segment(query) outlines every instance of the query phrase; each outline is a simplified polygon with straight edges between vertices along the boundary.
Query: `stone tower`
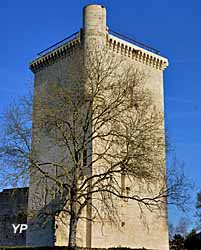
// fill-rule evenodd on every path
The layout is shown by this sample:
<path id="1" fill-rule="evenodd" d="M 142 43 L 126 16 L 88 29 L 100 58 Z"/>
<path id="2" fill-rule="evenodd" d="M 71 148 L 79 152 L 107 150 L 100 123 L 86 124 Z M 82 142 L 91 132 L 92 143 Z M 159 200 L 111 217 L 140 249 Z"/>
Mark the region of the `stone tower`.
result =
<path id="1" fill-rule="evenodd" d="M 65 68 L 69 66 L 71 62 L 70 58 L 73 57 L 75 51 L 80 50 L 86 55 L 94 45 L 99 50 L 105 47 L 117 57 L 122 57 L 130 64 L 134 63 L 142 70 L 149 73 L 149 80 L 147 84 L 152 92 L 158 108 L 162 113 L 164 109 L 163 102 L 163 71 L 168 65 L 168 60 L 158 54 L 156 50 L 137 42 L 110 31 L 107 27 L 106 22 L 106 8 L 100 5 L 92 4 L 85 7 L 83 13 L 83 28 L 78 32 L 60 44 L 47 50 L 31 63 L 30 67 L 35 76 L 35 89 L 34 100 L 35 106 L 41 97 L 41 89 L 47 88 L 49 82 L 56 81 L 61 73 L 65 74 Z M 146 223 L 143 223 L 140 213 L 139 207 L 133 201 L 125 203 L 119 204 L 119 208 L 122 218 L 121 226 L 111 226 L 110 223 L 105 222 L 103 228 L 99 221 L 89 222 L 80 222 L 78 226 L 78 246 L 103 248 L 123 246 L 124 247 L 169 250 L 168 241 L 167 216 L 166 205 L 160 214 L 146 211 Z M 68 240 L 65 233 L 68 229 L 68 224 L 56 224 L 56 218 L 49 218 L 43 226 L 38 225 L 36 217 L 28 216 L 29 228 L 27 232 L 27 245 L 39 245 L 43 246 L 66 245 Z M 28 206 L 30 211 L 34 211 L 38 214 L 51 202 L 51 198 L 46 191 L 46 187 L 53 185 L 48 180 L 38 181 L 40 173 L 35 170 L 31 175 L 29 193 L 29 201 Z M 33 148 L 36 148 L 36 156 L 41 162 L 50 161 L 55 161 L 55 152 L 57 152 L 57 148 L 49 149 L 49 139 L 42 133 L 34 130 L 34 126 L 37 122 L 37 113 L 34 111 L 33 122 Z M 55 172 L 54 168 L 47 167 L 46 171 Z M 92 152 L 97 148 L 96 141 L 92 146 Z M 56 69 L 60 66 L 60 70 Z"/>

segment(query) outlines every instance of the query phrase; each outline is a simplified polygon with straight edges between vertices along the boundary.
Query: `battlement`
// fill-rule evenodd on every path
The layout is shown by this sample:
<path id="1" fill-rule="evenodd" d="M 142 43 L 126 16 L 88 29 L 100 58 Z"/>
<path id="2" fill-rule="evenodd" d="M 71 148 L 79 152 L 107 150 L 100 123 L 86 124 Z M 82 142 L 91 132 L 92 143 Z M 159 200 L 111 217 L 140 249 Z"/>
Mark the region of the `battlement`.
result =
<path id="1" fill-rule="evenodd" d="M 157 69 L 164 70 L 168 65 L 168 60 L 165 58 L 157 54 L 139 46 L 133 44 L 108 33 L 107 40 L 107 47 L 117 53 L 121 54 L 121 55 L 129 57 L 137 61 L 155 68 Z"/>
<path id="2" fill-rule="evenodd" d="M 53 63 L 59 58 L 61 58 L 71 54 L 79 47 L 80 47 L 80 40 L 81 42 L 80 36 L 80 32 L 77 32 L 72 35 L 66 38 L 50 47 L 46 49 L 39 53 L 38 54 L 39 57 L 30 63 L 30 69 L 31 69 L 33 73 L 35 73 L 40 70 L 45 66 L 47 66 Z"/>
<path id="3" fill-rule="evenodd" d="M 134 60 L 155 68 L 160 70 L 164 70 L 168 65 L 168 61 L 166 58 L 159 55 L 158 51 L 150 47 L 139 42 L 136 42 L 138 45 L 133 44 L 109 33 L 108 33 L 106 37 L 106 46 L 111 50 L 121 55 L 129 57 Z M 58 59 L 64 57 L 73 53 L 77 48 L 81 48 L 82 41 L 81 40 L 81 32 L 77 32 L 48 48 L 39 53 L 39 57 L 30 63 L 30 69 L 35 73 L 40 70 L 44 67 L 49 65 L 53 63 Z M 75 36 L 69 40 L 72 36 Z"/>

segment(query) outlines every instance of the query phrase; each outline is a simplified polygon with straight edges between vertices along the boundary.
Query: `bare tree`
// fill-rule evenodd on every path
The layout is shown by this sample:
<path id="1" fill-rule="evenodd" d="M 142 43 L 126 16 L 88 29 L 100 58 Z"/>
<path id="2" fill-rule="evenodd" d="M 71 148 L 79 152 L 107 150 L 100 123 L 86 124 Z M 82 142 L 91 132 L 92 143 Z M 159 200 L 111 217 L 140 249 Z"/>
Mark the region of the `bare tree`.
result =
<path id="1" fill-rule="evenodd" d="M 1 187 L 12 186 L 14 187 L 19 186 L 27 186 L 29 182 L 29 161 L 31 149 L 31 140 L 32 136 L 31 132 L 32 122 L 32 97 L 31 92 L 27 96 L 19 98 L 18 102 L 11 103 L 9 106 L 1 115 L 0 140 L 0 160 L 1 168 L 0 177 Z"/>
<path id="2" fill-rule="evenodd" d="M 187 235 L 188 233 L 188 228 L 190 224 L 190 223 L 189 219 L 185 217 L 181 217 L 175 229 L 176 234 L 180 234 L 184 239 Z"/>
<path id="3" fill-rule="evenodd" d="M 53 197 L 54 209 L 50 211 L 56 216 L 62 213 L 69 214 L 69 247 L 76 247 L 76 239 L 77 225 L 80 218 L 92 220 L 98 216 L 102 221 L 106 218 L 115 223 L 118 219 L 118 212 L 117 205 L 119 200 L 135 200 L 143 212 L 144 207 L 150 210 L 158 209 L 166 204 L 167 197 L 172 196 L 172 203 L 182 204 L 180 198 L 186 198 L 182 190 L 184 183 L 184 175 L 173 176 L 166 189 L 166 179 L 171 177 L 165 171 L 164 115 L 156 106 L 151 93 L 147 87 L 148 75 L 137 68 L 126 64 L 123 60 L 115 58 L 103 51 L 95 51 L 86 56 L 88 61 L 84 61 L 82 56 L 75 56 L 76 60 L 66 70 L 66 75 L 54 82 L 48 83 L 48 88 L 44 87 L 36 89 L 39 93 L 34 101 L 33 148 L 30 141 L 31 133 L 29 119 L 30 101 L 23 102 L 29 107 L 16 105 L 8 111 L 4 117 L 6 121 L 4 137 L 1 141 L 1 158 L 6 165 L 8 164 L 12 167 L 8 176 L 15 184 L 21 178 L 28 175 L 29 162 L 31 166 L 31 176 L 40 176 L 40 181 L 48 178 L 47 192 Z M 46 159 L 40 160 L 41 145 L 45 145 L 46 151 L 53 150 L 55 154 L 55 160 Z M 130 190 L 125 189 L 125 183 L 129 183 Z M 41 144 L 42 138 L 48 138 L 45 143 Z M 83 213 L 87 207 L 89 213 Z M 49 169 L 56 169 L 56 173 L 51 171 Z"/>
<path id="4" fill-rule="evenodd" d="M 196 208 L 196 212 L 197 224 L 196 222 L 197 226 L 197 229 L 200 230 L 201 230 L 201 192 L 198 192 L 197 195 Z"/>
<path id="5" fill-rule="evenodd" d="M 172 223 L 168 223 L 168 229 L 169 237 L 169 241 L 173 240 L 173 238 L 175 234 L 175 227 Z"/>

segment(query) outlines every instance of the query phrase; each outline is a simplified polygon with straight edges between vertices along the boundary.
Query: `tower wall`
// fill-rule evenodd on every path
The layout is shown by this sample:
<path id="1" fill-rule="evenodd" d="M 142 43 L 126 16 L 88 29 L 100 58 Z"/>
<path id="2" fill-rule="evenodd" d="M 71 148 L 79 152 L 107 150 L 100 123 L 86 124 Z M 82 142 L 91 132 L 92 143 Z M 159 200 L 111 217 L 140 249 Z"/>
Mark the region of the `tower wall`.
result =
<path id="1" fill-rule="evenodd" d="M 104 248 L 115 247 L 124 247 L 152 249 L 169 250 L 167 216 L 167 209 L 166 204 L 161 208 L 151 212 L 144 206 L 142 206 L 143 210 L 142 214 L 141 209 L 136 201 L 128 200 L 130 201 L 122 201 L 118 203 L 117 208 L 120 220 L 116 225 L 111 225 L 110 221 L 105 221 L 104 224 L 98 218 L 92 225 L 92 247 Z M 125 61 L 125 64 L 133 64 L 139 69 L 147 75 L 146 87 L 151 91 L 153 96 L 155 105 L 157 106 L 157 110 L 164 113 L 163 79 L 163 70 L 147 65 L 141 61 L 136 61 L 129 57 L 113 51 L 108 44 L 108 53 L 111 53 L 115 58 L 123 57 Z M 141 192 L 141 197 L 147 197 L 150 195 L 145 184 L 142 189 L 142 183 L 135 183 L 136 193 Z M 96 152 L 98 146 L 95 141 L 93 144 L 93 151 Z M 125 188 L 132 188 L 131 183 L 127 182 Z M 160 186 L 155 188 L 155 194 L 158 194 Z M 165 151 L 161 156 L 162 162 L 165 157 Z M 166 172 L 164 164 L 164 174 Z M 164 185 L 163 180 L 160 185 Z M 125 46 L 128 43 L 124 43 Z"/>
<path id="2" fill-rule="evenodd" d="M 76 46 L 80 51 L 84 51 L 85 59 L 86 64 L 91 50 L 96 50 L 100 52 L 104 49 L 108 51 L 108 55 L 117 59 L 123 58 L 125 64 L 133 64 L 149 76 L 146 84 L 153 94 L 156 106 L 162 112 L 164 112 L 163 101 L 163 71 L 168 63 L 166 59 L 153 53 L 108 34 L 106 23 L 106 9 L 102 6 L 93 4 L 85 7 L 83 14 L 83 40 L 78 42 L 71 42 L 72 46 L 68 46 L 69 56 L 66 51 L 63 56 L 63 47 L 59 48 L 40 58 L 35 60 L 30 66 L 35 74 L 35 106 L 40 98 L 43 98 L 41 89 L 46 89 L 51 82 L 60 82 L 63 76 L 68 83 L 68 77 L 65 70 L 72 64 L 70 58 L 77 56 L 73 52 Z M 122 246 L 126 247 L 168 250 L 167 216 L 166 205 L 162 210 L 152 213 L 145 209 L 144 212 L 145 217 L 141 217 L 140 209 L 136 203 L 132 201 L 120 202 L 118 205 L 118 210 L 121 216 L 121 221 L 119 225 L 111 225 L 109 221 L 105 221 L 103 227 L 101 223 L 97 218 L 93 223 L 80 221 L 78 227 L 78 246 L 104 248 Z M 38 226 L 36 217 L 32 220 L 31 216 L 29 219 L 29 228 L 27 232 L 27 245 L 40 245 L 44 246 L 63 245 L 67 245 L 68 241 L 68 220 L 67 216 L 64 225 L 53 218 L 47 221 L 44 227 Z M 31 177 L 29 193 L 29 209 L 36 210 L 36 213 L 52 202 L 46 191 L 46 187 L 51 187 L 52 184 L 46 180 L 38 182 L 37 173 L 34 173 Z M 44 134 L 36 132 L 33 136 L 33 147 L 37 148 L 39 159 L 43 161 L 53 161 L 58 158 L 59 152 L 54 146 L 49 151 L 50 142 Z M 100 146 L 94 141 L 92 147 L 92 153 Z M 35 113 L 33 119 L 33 128 L 37 121 L 37 113 Z M 46 168 L 46 170 L 54 172 L 56 169 Z M 40 202 L 35 200 L 36 193 Z M 89 209 L 88 213 L 92 213 Z M 92 167 L 95 169 L 96 165 Z"/>
<path id="3" fill-rule="evenodd" d="M 64 158 L 62 147 L 59 146 L 48 137 L 46 133 L 42 131 L 38 122 L 41 118 L 44 102 L 48 104 L 48 100 L 53 101 L 51 96 L 52 86 L 61 84 L 70 86 L 71 82 L 69 72 L 71 67 L 77 67 L 77 71 L 79 71 L 79 65 L 74 62 L 81 52 L 80 42 L 75 39 L 72 43 L 68 44 L 65 52 L 60 56 L 58 50 L 55 56 L 59 56 L 48 63 L 42 68 L 33 69 L 35 75 L 34 84 L 34 95 L 33 118 L 33 127 L 32 146 L 34 154 L 34 158 L 41 163 L 53 162 L 66 164 L 60 161 Z M 29 246 L 63 246 L 68 244 L 68 227 L 69 219 L 68 215 L 50 216 L 56 199 L 55 183 L 51 181 L 50 177 L 44 178 L 43 174 L 35 167 L 31 170 L 28 207 L 28 227 L 26 239 L 26 244 Z M 41 167 L 42 171 L 46 172 L 53 177 L 58 175 L 58 168 L 49 164 L 45 164 Z M 81 236 L 83 230 L 82 226 L 77 235 L 78 239 L 79 245 L 86 244 L 81 241 L 86 238 Z M 66 154 L 64 154 L 67 160 L 70 157 Z M 40 59 L 44 60 L 45 56 Z M 71 163 L 66 162 L 67 165 Z M 48 215 L 45 214 L 47 210 Z"/>

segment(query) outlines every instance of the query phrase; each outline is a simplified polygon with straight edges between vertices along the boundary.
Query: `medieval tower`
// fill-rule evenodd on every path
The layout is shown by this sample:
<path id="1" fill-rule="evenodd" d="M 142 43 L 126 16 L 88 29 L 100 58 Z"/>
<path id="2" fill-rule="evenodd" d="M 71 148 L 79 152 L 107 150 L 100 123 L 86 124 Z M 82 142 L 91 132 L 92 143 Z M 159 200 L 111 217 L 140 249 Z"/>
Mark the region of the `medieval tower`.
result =
<path id="1" fill-rule="evenodd" d="M 44 166 L 43 170 L 54 173 L 56 171 L 52 166 L 48 167 L 48 162 L 55 162 L 59 153 L 56 146 L 52 147 L 46 146 L 51 144 L 48 137 L 42 132 L 34 131 L 38 120 L 37 108 L 37 104 L 43 96 L 43 89 L 48 88 L 48 84 L 59 79 L 61 74 L 65 75 L 66 67 L 70 67 L 72 57 L 80 50 L 86 57 L 90 51 L 91 47 L 95 46 L 97 50 L 101 50 L 107 47 L 108 53 L 112 53 L 114 57 L 121 58 L 129 64 L 136 64 L 143 71 L 148 72 L 149 78 L 147 84 L 154 96 L 155 103 L 160 111 L 164 111 L 163 101 L 164 97 L 163 92 L 163 71 L 168 65 L 168 60 L 158 54 L 156 50 L 142 44 L 110 31 L 106 23 L 106 10 L 104 6 L 94 4 L 85 6 L 83 13 L 83 28 L 78 32 L 74 34 L 66 40 L 44 52 L 29 65 L 35 76 L 34 110 L 33 119 L 33 145 L 35 156 L 39 162 L 43 162 Z M 169 250 L 168 239 L 167 216 L 167 209 L 165 205 L 160 213 L 145 210 L 146 223 L 143 219 L 138 206 L 134 201 L 129 201 L 118 204 L 118 210 L 121 215 L 121 221 L 119 225 L 112 225 L 106 221 L 102 224 L 98 220 L 92 221 L 82 221 L 78 224 L 77 241 L 78 246 L 102 248 L 115 247 L 119 246 L 124 247 L 154 249 L 165 250 Z M 28 207 L 29 209 L 28 221 L 29 227 L 27 231 L 27 245 L 36 246 L 43 246 L 66 245 L 68 241 L 68 223 L 59 223 L 55 217 L 49 217 L 42 226 L 38 221 L 37 216 L 32 216 L 32 213 L 42 214 L 44 207 L 48 207 L 51 202 L 52 197 L 46 190 L 54 188 L 53 183 L 45 178 L 40 179 L 41 172 L 36 169 L 31 172 Z M 92 153 L 96 150 L 97 145 L 93 142 L 92 147 Z"/>

